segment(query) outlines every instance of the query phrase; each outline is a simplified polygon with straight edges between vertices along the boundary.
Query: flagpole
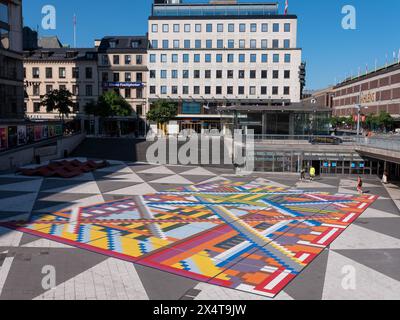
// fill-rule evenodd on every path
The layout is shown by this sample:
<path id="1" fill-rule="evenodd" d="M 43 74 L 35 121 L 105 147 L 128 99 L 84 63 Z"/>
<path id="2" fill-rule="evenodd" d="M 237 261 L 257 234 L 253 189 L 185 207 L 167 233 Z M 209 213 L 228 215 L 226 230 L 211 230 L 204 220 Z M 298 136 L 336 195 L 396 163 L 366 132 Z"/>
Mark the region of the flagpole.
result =
<path id="1" fill-rule="evenodd" d="M 76 30 L 77 28 L 77 21 L 76 14 L 74 14 L 73 22 L 74 34 L 74 41 L 73 39 L 74 43 L 74 48 L 78 47 L 77 46 L 76 40 L 77 36 Z"/>

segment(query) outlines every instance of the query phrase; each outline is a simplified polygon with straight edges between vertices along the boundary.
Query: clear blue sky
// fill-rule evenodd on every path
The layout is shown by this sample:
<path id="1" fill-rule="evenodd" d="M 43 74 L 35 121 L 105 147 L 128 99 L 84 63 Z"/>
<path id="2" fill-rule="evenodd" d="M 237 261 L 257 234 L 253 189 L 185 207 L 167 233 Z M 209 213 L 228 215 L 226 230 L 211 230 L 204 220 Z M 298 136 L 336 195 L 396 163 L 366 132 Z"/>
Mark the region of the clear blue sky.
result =
<path id="1" fill-rule="evenodd" d="M 325 87 L 333 83 L 335 78 L 342 80 L 346 74 L 357 73 L 359 67 L 365 72 L 367 62 L 370 70 L 374 68 L 376 58 L 380 65 L 384 65 L 388 53 L 389 60 L 393 60 L 393 51 L 398 52 L 400 47 L 399 24 L 400 1 L 393 0 L 368 1 L 364 0 L 289 0 L 289 12 L 299 16 L 299 39 L 298 46 L 303 48 L 303 60 L 307 62 L 307 89 L 316 89 Z M 77 13 L 78 27 L 78 47 L 92 47 L 94 38 L 100 38 L 106 35 L 122 35 L 145 34 L 147 30 L 147 19 L 150 13 L 152 0 L 115 0 L 111 2 L 103 0 L 92 1 L 78 0 L 52 0 L 51 4 L 57 8 L 57 29 L 50 32 L 41 29 L 42 7 L 50 3 L 48 0 L 24 0 L 24 24 L 36 29 L 38 25 L 40 35 L 57 35 L 63 43 L 73 44 L 73 30 L 72 26 L 73 14 Z M 353 5 L 357 11 L 357 30 L 344 30 L 341 26 L 342 16 L 341 11 L 344 5 Z M 283 10 L 285 0 L 279 0 L 281 12 Z M 242 2 L 264 2 L 259 0 L 241 1 Z M 188 0 L 184 2 L 199 2 Z"/>

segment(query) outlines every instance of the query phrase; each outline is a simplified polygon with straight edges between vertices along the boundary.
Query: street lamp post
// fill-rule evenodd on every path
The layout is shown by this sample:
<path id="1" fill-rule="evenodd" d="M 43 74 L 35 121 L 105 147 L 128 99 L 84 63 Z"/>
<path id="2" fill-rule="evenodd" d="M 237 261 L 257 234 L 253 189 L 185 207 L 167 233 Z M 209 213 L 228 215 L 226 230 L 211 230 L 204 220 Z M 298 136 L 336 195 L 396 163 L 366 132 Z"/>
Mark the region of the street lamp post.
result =
<path id="1" fill-rule="evenodd" d="M 359 137 L 360 133 L 360 129 L 361 125 L 360 121 L 361 111 L 361 105 L 359 104 L 356 105 L 357 113 L 357 137 Z"/>

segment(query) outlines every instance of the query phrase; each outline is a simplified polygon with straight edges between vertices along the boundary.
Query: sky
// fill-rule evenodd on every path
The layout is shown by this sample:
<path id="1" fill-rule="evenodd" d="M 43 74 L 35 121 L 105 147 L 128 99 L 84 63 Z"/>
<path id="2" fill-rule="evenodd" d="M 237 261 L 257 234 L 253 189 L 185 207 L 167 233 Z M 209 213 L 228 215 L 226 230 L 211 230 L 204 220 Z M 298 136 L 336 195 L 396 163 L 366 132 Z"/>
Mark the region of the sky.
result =
<path id="1" fill-rule="evenodd" d="M 307 64 L 307 89 L 321 89 L 342 80 L 347 76 L 358 74 L 359 67 L 365 73 L 368 63 L 368 70 L 374 70 L 376 60 L 379 66 L 385 64 L 387 54 L 389 62 L 393 62 L 393 51 L 397 56 L 400 48 L 399 22 L 400 0 L 382 0 L 378 1 L 362 0 L 289 0 L 289 13 L 297 15 L 299 20 L 298 31 L 298 47 L 303 48 L 303 59 Z M 77 47 L 92 47 L 95 39 L 108 35 L 139 35 L 147 33 L 147 19 L 151 11 L 152 0 L 117 0 L 111 1 L 99 0 L 23 0 L 24 24 L 34 29 L 39 28 L 39 36 L 57 35 L 63 44 L 73 44 L 73 14 L 77 15 Z M 42 16 L 42 8 L 46 5 L 53 5 L 56 9 L 57 26 L 55 30 L 43 30 L 41 26 Z M 356 30 L 346 30 L 342 28 L 342 20 L 345 16 L 341 10 L 346 5 L 352 5 L 356 10 Z M 277 0 L 280 5 L 280 12 L 283 12 L 285 0 Z M 238 0 L 242 2 L 266 2 L 267 0 Z M 184 0 L 184 2 L 200 2 L 191 0 Z"/>

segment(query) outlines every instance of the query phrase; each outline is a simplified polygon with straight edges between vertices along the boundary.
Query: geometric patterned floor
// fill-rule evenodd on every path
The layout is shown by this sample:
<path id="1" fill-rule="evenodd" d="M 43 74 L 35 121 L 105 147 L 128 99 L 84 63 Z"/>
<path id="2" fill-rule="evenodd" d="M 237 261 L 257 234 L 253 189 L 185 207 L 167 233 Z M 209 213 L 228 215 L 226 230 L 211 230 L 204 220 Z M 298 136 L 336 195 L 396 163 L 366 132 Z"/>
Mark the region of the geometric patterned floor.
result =
<path id="1" fill-rule="evenodd" d="M 4 225 L 0 229 L 0 299 L 255 299 L 266 297 L 281 299 L 399 299 L 400 285 L 400 214 L 396 203 L 400 198 L 399 188 L 395 186 L 383 187 L 377 179 L 365 180 L 365 189 L 369 192 L 361 198 L 354 190 L 355 179 L 325 178 L 321 181 L 303 183 L 295 176 L 263 175 L 257 174 L 247 177 L 237 177 L 228 170 L 210 168 L 132 164 L 114 161 L 110 167 L 69 180 L 50 178 L 29 178 L 7 174 L 0 175 L 0 220 Z M 55 265 L 57 272 L 57 288 L 46 292 L 40 286 L 42 265 Z M 342 284 L 350 265 L 356 270 L 356 289 L 343 288 Z M 10 227 L 23 227 L 26 232 L 10 231 L 4 224 Z M 31 223 L 24 223 L 29 218 Z"/>

